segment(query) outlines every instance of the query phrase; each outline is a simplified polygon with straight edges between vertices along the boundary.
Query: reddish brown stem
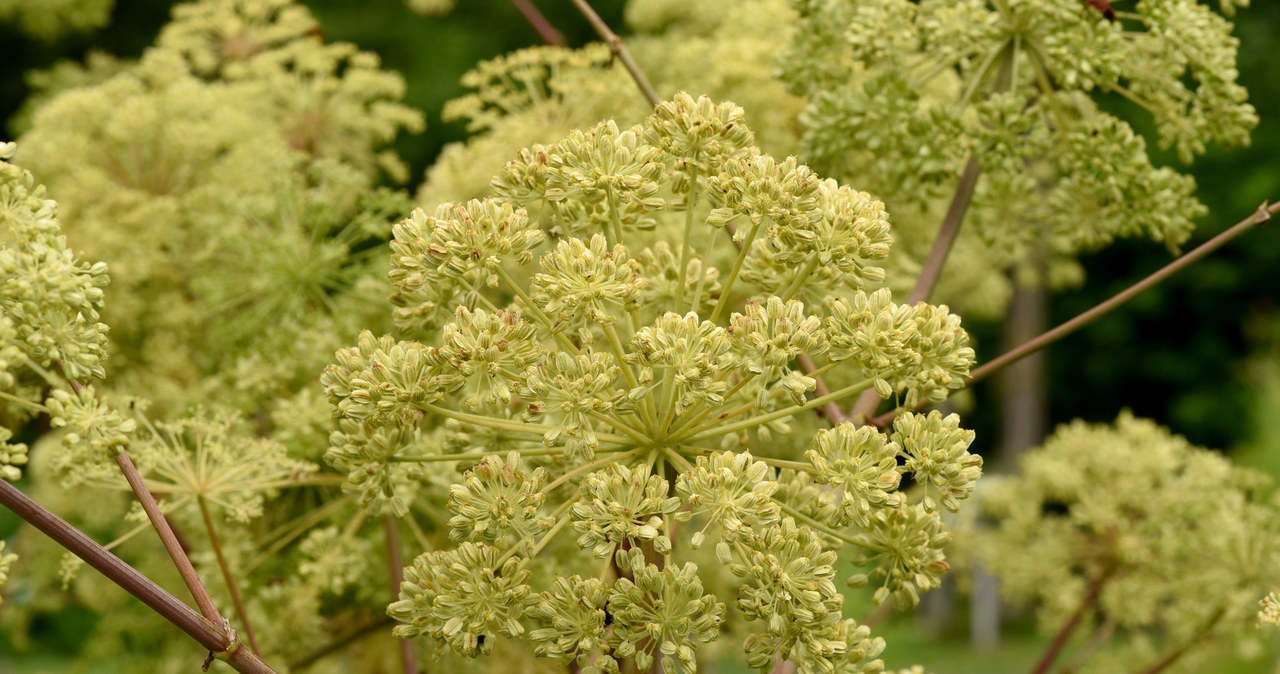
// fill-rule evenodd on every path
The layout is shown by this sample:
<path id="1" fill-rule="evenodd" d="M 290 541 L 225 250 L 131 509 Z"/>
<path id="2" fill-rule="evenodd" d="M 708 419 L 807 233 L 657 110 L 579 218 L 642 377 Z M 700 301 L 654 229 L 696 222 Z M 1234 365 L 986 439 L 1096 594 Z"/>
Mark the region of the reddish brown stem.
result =
<path id="1" fill-rule="evenodd" d="M 317 662 L 333 654 L 343 650 L 349 646 L 392 625 L 395 621 L 388 616 L 381 616 L 339 637 L 295 661 L 288 663 L 292 671 L 303 671 L 309 668 Z"/>
<path id="2" fill-rule="evenodd" d="M 601 38 L 607 43 L 611 51 L 622 63 L 649 104 L 655 107 L 659 102 L 659 98 L 645 75 L 634 60 L 619 36 L 615 34 L 593 9 L 587 0 L 571 0 Z"/>
<path id="3" fill-rule="evenodd" d="M 166 620 L 183 631 L 203 647 L 227 662 L 237 671 L 247 674 L 274 674 L 274 670 L 254 654 L 232 638 L 222 621 L 213 622 L 202 616 L 148 578 L 81 532 L 28 497 L 7 481 L 0 480 L 0 503 L 135 597 Z"/>
<path id="4" fill-rule="evenodd" d="M 940 229 L 915 285 L 909 295 L 906 304 L 911 305 L 927 300 L 937 283 L 971 202 L 981 170 L 977 157 L 972 155 L 966 163 L 961 178 Z"/>
<path id="5" fill-rule="evenodd" d="M 941 227 L 915 284 L 905 304 L 911 305 L 927 300 L 937 283 L 957 236 L 972 199 L 980 173 L 980 165 L 975 157 L 970 157 L 966 164 L 961 178 Z M 874 413 L 881 399 L 873 388 L 862 393 L 849 414 L 853 418 L 870 418 Z"/>
<path id="6" fill-rule="evenodd" d="M 1167 654 L 1154 664 L 1142 670 L 1141 674 L 1158 674 L 1174 664 L 1195 646 L 1207 637 L 1217 623 L 1225 616 L 1227 609 L 1226 605 L 1221 605 L 1203 621 L 1195 633 L 1186 641 L 1177 648 Z"/>
<path id="7" fill-rule="evenodd" d="M 384 518 L 384 525 L 390 570 L 392 595 L 393 602 L 400 597 L 400 587 L 403 582 L 403 565 L 398 524 L 393 516 L 387 514 Z M 409 639 L 400 639 L 400 651 L 402 667 L 404 674 L 417 674 L 416 655 L 413 642 Z"/>
<path id="8" fill-rule="evenodd" d="M 1047 674 L 1049 670 L 1084 617 L 1098 601 L 1102 589 L 1109 574 L 1103 573 L 1090 583 L 1085 596 L 1077 608 L 1055 635 L 1030 674 Z"/>
<path id="9" fill-rule="evenodd" d="M 216 624 L 221 624 L 223 619 L 214 604 L 207 590 L 198 576 L 167 520 L 162 513 L 154 497 L 146 486 L 143 479 L 127 452 L 122 450 L 116 456 L 117 463 L 144 510 L 193 597 L 200 611 L 207 619 Z"/>
<path id="10" fill-rule="evenodd" d="M 546 44 L 554 46 L 565 46 L 565 40 L 563 36 L 545 17 L 530 0 L 511 0 L 512 5 L 520 12 L 525 19 L 535 30 Z"/>
<path id="11" fill-rule="evenodd" d="M 231 596 L 236 613 L 245 631 L 250 647 L 255 654 L 261 655 L 261 651 L 258 645 L 234 577 L 226 560 L 210 513 L 204 498 L 198 496 L 197 500 L 204 524 L 207 532 L 225 583 Z"/>
<path id="12" fill-rule="evenodd" d="M 1062 324 L 1017 347 L 973 370 L 966 382 L 966 386 L 981 380 L 998 370 L 1031 354 L 1050 346 L 1126 303 L 1131 299 L 1206 256 L 1252 228 L 1268 221 L 1280 211 L 1280 203 L 1269 205 L 1265 202 L 1255 213 L 1185 254 L 1179 257 L 1157 271 L 1105 301 Z M 892 410 L 872 420 L 875 425 L 884 428 L 896 415 L 899 410 Z"/>

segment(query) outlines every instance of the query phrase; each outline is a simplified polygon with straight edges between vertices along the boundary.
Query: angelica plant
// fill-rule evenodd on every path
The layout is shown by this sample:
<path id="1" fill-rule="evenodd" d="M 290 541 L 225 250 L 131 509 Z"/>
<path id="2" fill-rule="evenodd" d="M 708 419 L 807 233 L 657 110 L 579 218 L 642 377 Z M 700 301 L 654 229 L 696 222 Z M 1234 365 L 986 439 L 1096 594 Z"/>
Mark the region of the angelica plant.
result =
<path id="1" fill-rule="evenodd" d="M 332 550 L 363 550 L 372 535 L 332 486 L 336 477 L 317 474 L 329 417 L 313 379 L 330 352 L 362 327 L 377 326 L 388 305 L 380 282 L 385 263 L 360 249 L 388 236 L 391 216 L 408 209 L 404 195 L 374 187 L 380 171 L 402 173 L 400 161 L 381 147 L 400 129 L 421 127 L 420 114 L 399 103 L 403 82 L 353 45 L 324 43 L 308 10 L 294 2 L 219 0 L 180 6 L 156 44 L 136 63 L 113 63 L 101 72 L 52 83 L 23 137 L 23 154 L 62 198 L 67 236 L 79 247 L 116 260 L 117 300 L 80 311 L 91 327 L 99 318 L 116 326 L 110 339 L 68 341 L 68 346 L 112 351 L 111 380 L 90 385 L 83 371 L 50 371 L 59 382 L 47 401 L 5 421 L 5 432 L 32 438 L 34 415 L 46 415 L 56 433 L 44 435 L 39 480 L 78 490 L 94 488 L 103 504 L 118 504 L 115 493 L 128 488 L 114 462 L 126 448 L 141 479 L 180 530 L 195 537 L 192 575 L 213 579 L 202 612 L 219 626 L 218 606 L 257 651 L 253 628 L 287 619 L 297 642 L 266 636 L 261 645 L 274 661 L 297 655 L 364 616 L 353 606 L 337 616 L 322 602 L 353 587 L 325 577 L 301 546 L 313 530 L 342 521 L 342 539 Z M 58 582 L 81 588 L 74 561 L 23 568 L 24 581 L 47 600 L 5 612 L 11 627 L 56 607 Z M 108 546 L 155 574 L 133 524 L 107 533 Z M 373 573 L 359 582 L 360 602 L 369 602 L 386 583 Z M 60 501 L 80 521 L 94 521 L 83 503 Z M 6 461 L 19 466 L 27 448 L 16 443 L 5 448 Z M 119 632 L 104 626 L 92 637 L 109 643 Z M 150 650 L 186 650 L 185 645 L 165 642 Z M 34 532 L 23 532 L 22 549 L 36 544 Z M 260 553 L 285 549 L 293 554 L 278 558 Z M 53 484 L 40 484 L 31 491 L 45 495 Z M 25 373 L 22 387 L 41 385 Z M 309 573 L 292 574 L 305 561 Z"/>
<path id="2" fill-rule="evenodd" d="M 1255 639 L 1248 625 L 1258 619 L 1258 597 L 1277 585 L 1275 562 L 1280 546 L 1274 485 L 1269 477 L 1234 465 L 1222 455 L 1195 446 L 1155 424 L 1123 413 L 1113 426 L 1077 422 L 1061 427 L 1044 445 L 1023 455 L 1020 474 L 984 483 L 975 509 L 994 525 L 969 534 L 964 547 L 1001 578 L 1001 589 L 1009 598 L 1036 604 L 1039 623 L 1047 630 L 1091 630 L 1116 634 L 1115 643 L 1105 650 L 1086 651 L 1088 672 L 1156 672 L 1176 665 L 1176 671 L 1199 671 L 1224 647 Z M 1057 651 L 1049 650 L 1039 671 L 1046 671 Z"/>
<path id="3" fill-rule="evenodd" d="M 1175 148 L 1182 162 L 1190 162 L 1212 142 L 1228 148 L 1246 144 L 1258 117 L 1236 75 L 1236 40 L 1229 20 L 1201 1 L 1115 3 L 1111 16 L 1087 2 L 1055 0 L 976 0 L 965 2 L 798 0 L 799 25 L 782 59 L 784 79 L 806 100 L 802 153 L 816 166 L 844 179 L 859 180 L 907 219 L 943 220 L 938 202 L 948 200 L 961 218 L 972 202 L 971 226 L 989 252 L 986 259 L 1027 274 L 1045 265 L 1050 283 L 1059 285 L 1080 276 L 1073 260 L 1078 251 L 1099 247 L 1119 237 L 1148 237 L 1175 250 L 1189 237 L 1195 218 L 1204 214 L 1191 178 L 1150 161 L 1145 141 L 1124 119 L 1104 110 L 1098 102 L 1117 98 L 1148 114 L 1157 126 L 1160 146 Z"/>
<path id="4" fill-rule="evenodd" d="M 1193 156 L 1208 142 L 1242 143 L 1253 116 L 1234 80 L 1228 25 L 1191 1 L 1119 12 L 1115 26 L 1086 3 L 1032 1 L 964 5 L 982 20 L 967 27 L 945 3 L 633 0 L 628 45 L 669 101 L 646 107 L 614 62 L 619 45 L 525 50 L 477 65 L 445 117 L 468 120 L 474 138 L 448 148 L 419 193 L 422 210 L 378 181 L 405 179 L 404 166 L 386 145 L 422 118 L 402 103 L 403 82 L 353 45 L 326 43 L 308 11 L 290 0 L 204 0 L 175 8 L 174 20 L 138 62 L 104 60 L 48 73 L 24 125 L 23 156 L 61 196 L 66 236 L 94 257 L 111 258 L 117 296 L 101 304 L 102 269 L 78 262 L 54 236 L 22 237 L 12 256 L 0 364 L 5 420 L 0 472 L 16 478 L 33 458 L 29 491 L 113 540 L 106 544 L 152 576 L 172 572 L 138 543 L 150 525 L 125 503 L 117 461 L 123 455 L 188 542 L 193 575 L 209 579 L 207 624 L 228 625 L 267 660 L 300 670 L 345 647 L 348 667 L 385 669 L 396 654 L 375 636 L 389 613 L 403 645 L 425 639 L 445 668 L 481 654 L 520 661 L 532 655 L 584 671 L 690 671 L 729 652 L 761 672 L 787 660 L 802 672 L 882 672 L 884 642 L 849 615 L 839 583 L 867 586 L 874 602 L 909 609 L 949 571 L 946 514 L 974 493 L 983 466 L 958 415 L 913 411 L 943 400 L 968 382 L 975 355 L 954 312 L 907 295 L 947 198 L 972 157 L 975 226 L 962 229 L 938 296 L 980 312 L 1001 309 L 1011 269 L 1036 264 L 1038 237 L 1048 236 L 1062 278 L 1077 250 L 1140 233 L 1176 246 L 1198 209 L 1186 178 L 1152 166 L 1142 140 L 1093 101 L 1104 88 L 1149 105 L 1170 144 Z M 18 571 L 39 601 L 4 612 L 8 632 L 63 604 L 52 589 L 62 579 L 78 602 L 118 617 L 93 628 L 94 651 L 122 650 L 159 623 L 75 576 L 77 565 L 19 540 Z M 1224 553 L 1266 511 L 1215 466 L 1197 483 L 1196 514 L 1227 493 L 1204 548 Z M 1195 613 L 1178 590 L 1157 587 L 1136 639 L 1195 639 L 1196 629 L 1166 623 Z M 1206 566 L 1193 577 L 1254 601 L 1275 583 Z M 842 407 L 862 395 L 892 401 L 897 418 L 878 427 L 848 422 Z M 187 649 L 156 639 L 124 667 L 162 667 Z M 1236 603 L 1204 618 L 1208 635 L 1238 616 Z M 55 484 L 99 490 L 91 500 L 52 495 Z M 12 172 L 14 194 L 40 194 L 29 175 Z M 1175 27 L 1208 48 L 1202 55 L 1179 48 Z M 1181 508 L 1181 484 L 1152 502 Z M 401 563 L 402 533 L 421 554 Z M 1106 577 L 1100 603 L 1129 571 Z M 398 653 L 405 672 L 414 669 L 413 647 Z M 451 2 L 410 2 L 432 12 Z"/>
<path id="5" fill-rule="evenodd" d="M 803 671 L 879 671 L 882 644 L 843 612 L 839 577 L 877 584 L 876 600 L 910 606 L 946 572 L 940 512 L 969 495 L 981 466 L 955 416 L 904 414 L 890 436 L 844 424 L 814 438 L 800 431 L 818 407 L 872 390 L 910 402 L 940 399 L 962 383 L 974 356 L 958 318 L 942 306 L 894 304 L 879 284 L 892 238 L 885 207 L 868 195 L 819 176 L 792 157 L 780 162 L 756 149 L 740 107 L 680 94 L 632 129 L 608 122 L 518 154 L 493 181 L 494 196 L 415 212 L 394 228 L 391 271 L 397 323 L 408 340 L 364 333 L 321 378 L 340 423 L 329 458 L 350 472 L 347 488 L 374 512 L 403 515 L 413 509 L 423 464 L 447 462 L 467 471 L 450 492 L 450 531 L 458 546 L 421 554 L 407 570 L 400 600 L 389 606 L 400 637 L 424 635 L 462 655 L 488 654 L 502 637 L 533 640 L 537 654 L 608 672 L 629 660 L 645 670 L 695 671 L 703 644 L 752 622 L 742 646 L 749 666 L 767 671 L 778 658 L 793 658 Z M 850 380 L 833 393 L 811 397 L 817 381 L 795 363 L 803 355 Z M 836 549 L 854 550 L 855 569 L 838 570 Z M 914 475 L 921 489 L 899 492 L 903 474 Z M 738 589 L 715 595 L 726 571 Z M 698 553 L 714 547 L 716 564 Z"/>

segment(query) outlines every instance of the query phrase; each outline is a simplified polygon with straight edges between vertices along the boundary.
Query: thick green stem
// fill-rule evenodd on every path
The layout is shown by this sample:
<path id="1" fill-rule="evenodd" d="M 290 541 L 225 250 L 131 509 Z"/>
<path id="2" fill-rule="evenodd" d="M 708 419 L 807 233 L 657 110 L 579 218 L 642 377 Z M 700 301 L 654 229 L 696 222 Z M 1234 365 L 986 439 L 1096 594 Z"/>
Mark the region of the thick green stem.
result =
<path id="1" fill-rule="evenodd" d="M 698 195 L 698 180 L 696 171 L 691 168 L 689 172 L 690 187 L 685 206 L 685 220 L 678 271 L 680 281 L 677 285 L 674 306 L 678 308 L 684 303 L 687 271 L 692 243 L 694 220 L 694 213 Z"/>
<path id="2" fill-rule="evenodd" d="M 712 323 L 716 323 L 729 303 L 733 287 L 760 227 L 762 221 L 756 220 L 752 225 L 740 248 L 738 255 L 722 289 L 720 297 L 709 319 Z"/>

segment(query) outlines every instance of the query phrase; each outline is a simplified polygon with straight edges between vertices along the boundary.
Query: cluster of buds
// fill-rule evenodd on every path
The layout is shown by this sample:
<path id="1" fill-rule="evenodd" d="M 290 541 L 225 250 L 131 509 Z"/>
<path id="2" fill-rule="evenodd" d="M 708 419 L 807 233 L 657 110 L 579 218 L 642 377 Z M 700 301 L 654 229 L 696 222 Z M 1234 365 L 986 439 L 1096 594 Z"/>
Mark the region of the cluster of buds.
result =
<path id="1" fill-rule="evenodd" d="M 795 419 L 873 389 L 906 404 L 939 399 L 962 384 L 974 357 L 958 319 L 941 306 L 892 304 L 877 262 L 888 254 L 891 235 L 883 205 L 861 192 L 821 178 L 793 158 L 777 161 L 755 148 L 739 107 L 680 94 L 631 130 L 607 121 L 552 145 L 523 150 L 493 182 L 497 196 L 415 212 L 394 228 L 391 275 L 398 326 L 411 340 L 364 333 L 321 377 L 340 424 L 330 455 L 368 509 L 404 515 L 420 495 L 424 465 L 444 463 L 473 466 L 449 492 L 450 531 L 461 547 L 423 554 L 408 568 L 402 597 L 390 607 L 400 636 L 426 635 L 466 656 L 489 651 L 500 637 L 532 639 L 538 654 L 612 672 L 623 661 L 693 672 L 700 644 L 716 639 L 725 624 L 742 631 L 749 665 L 767 670 L 778 657 L 795 659 L 804 671 L 879 671 L 883 642 L 843 614 L 838 551 L 850 547 L 854 581 L 884 580 L 877 598 L 908 606 L 946 570 L 939 507 L 953 508 L 971 492 L 981 466 L 955 416 L 902 414 L 891 435 L 846 424 L 810 440 L 790 428 Z M 736 600 L 717 596 L 725 576 L 735 578 Z M 823 375 L 848 384 L 818 395 Z M 920 488 L 899 493 L 901 476 L 913 475 Z"/>

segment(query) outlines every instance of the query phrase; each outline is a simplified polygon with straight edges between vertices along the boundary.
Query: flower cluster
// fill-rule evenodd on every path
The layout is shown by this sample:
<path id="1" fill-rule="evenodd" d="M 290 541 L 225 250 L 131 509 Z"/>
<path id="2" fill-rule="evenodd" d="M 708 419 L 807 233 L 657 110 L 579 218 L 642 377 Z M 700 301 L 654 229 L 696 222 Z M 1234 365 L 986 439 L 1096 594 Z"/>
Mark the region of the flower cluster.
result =
<path id="1" fill-rule="evenodd" d="M 1275 626 L 1280 625 L 1280 597 L 1274 592 L 1270 592 L 1268 595 L 1258 602 L 1260 608 L 1257 615 L 1258 626 L 1269 625 Z"/>
<path id="2" fill-rule="evenodd" d="M 1124 644 L 1088 665 L 1090 672 L 1132 671 L 1154 662 L 1169 650 L 1193 646 L 1179 665 L 1194 668 L 1214 654 L 1209 645 L 1226 645 L 1243 633 L 1230 625 L 1257 616 L 1257 597 L 1278 582 L 1273 561 L 1280 548 L 1275 501 L 1268 496 L 1270 478 L 1234 465 L 1219 453 L 1195 447 L 1153 423 L 1125 414 L 1112 425 L 1070 424 L 1059 429 L 1044 445 L 1028 452 L 1021 459 L 1022 473 L 979 490 L 978 506 L 994 527 L 972 532 L 969 543 L 984 565 L 1000 578 L 1002 591 L 1012 598 L 1037 602 L 1045 629 L 1054 629 L 1079 607 L 1086 593 L 1097 592 L 1096 605 L 1086 615 L 1087 621 L 1108 622 L 1125 635 Z"/>
<path id="3" fill-rule="evenodd" d="M 778 657 L 795 659 L 805 671 L 877 671 L 883 643 L 843 614 L 835 550 L 848 545 L 865 578 L 884 581 L 878 597 L 909 605 L 946 570 L 939 507 L 953 508 L 971 492 L 981 466 L 956 418 L 903 413 L 891 440 L 872 428 L 839 427 L 810 441 L 792 425 L 827 402 L 845 402 L 872 388 L 908 402 L 938 400 L 962 385 L 974 356 L 958 319 L 943 307 L 893 305 L 879 266 L 892 239 L 883 203 L 819 176 L 794 158 L 778 161 L 756 149 L 740 108 L 680 94 L 632 129 L 607 122 L 517 154 L 493 182 L 496 196 L 416 211 L 393 229 L 391 280 L 398 324 L 418 342 L 365 333 L 327 369 L 321 380 L 340 426 L 329 456 L 367 506 L 402 515 L 428 496 L 419 484 L 427 463 L 458 462 L 467 472 L 449 491 L 449 529 L 461 547 L 422 554 L 409 569 L 401 599 L 390 608 L 401 636 L 426 635 L 464 656 L 489 651 L 498 637 L 528 638 L 541 656 L 577 662 L 593 671 L 612 671 L 625 662 L 693 672 L 701 644 L 715 639 L 731 615 L 755 626 L 743 639 L 747 664 L 768 670 Z M 814 513 L 802 501 L 842 495 L 841 507 Z M 826 372 L 851 383 L 815 397 Z M 733 603 L 703 592 L 726 584 L 739 589 Z M 919 496 L 896 491 L 903 474 L 915 476 Z M 707 542 L 720 564 L 698 557 Z M 794 469 L 784 477 L 768 464 L 772 460 Z M 809 449 L 813 464 L 789 460 Z"/>
<path id="4" fill-rule="evenodd" d="M 47 198 L 44 186 L 37 184 L 31 173 L 9 162 L 17 151 L 13 143 L 0 143 L 0 275 L 4 280 L 0 284 L 0 390 L 4 403 L 0 407 L 6 419 L 25 420 L 34 413 L 57 409 L 81 395 L 64 388 L 67 379 L 101 378 L 105 373 L 107 326 L 99 320 L 108 278 L 105 264 L 84 261 L 68 247 L 57 213 L 57 203 Z M 26 444 L 9 442 L 14 432 L 7 426 L 0 430 L 0 478 L 17 481 L 28 456 Z M 55 424 L 66 424 L 66 417 L 55 417 Z M 82 394 L 92 397 L 91 387 Z"/>
<path id="5" fill-rule="evenodd" d="M 17 555 L 5 552 L 6 542 L 0 539 L 0 588 L 2 588 L 8 579 L 8 573 L 11 566 L 17 559 Z"/>
<path id="6" fill-rule="evenodd" d="M 292 0 L 205 0 L 176 6 L 173 20 L 137 62 L 117 62 L 61 84 L 31 114 L 21 142 L 32 169 L 60 194 L 69 240 L 92 256 L 111 260 L 119 299 L 104 311 L 118 365 L 112 377 L 126 387 L 147 386 L 167 414 L 212 397 L 253 414 L 314 378 L 315 362 L 364 327 L 384 321 L 385 292 L 370 285 L 372 269 L 386 264 L 357 250 L 388 235 L 390 211 L 402 216 L 407 200 L 372 187 L 382 170 L 403 174 L 402 162 L 383 149 L 399 131 L 421 128 L 421 116 L 400 103 L 404 82 L 379 68 L 375 57 L 347 44 L 325 44 L 308 9 Z"/>
<path id="7" fill-rule="evenodd" d="M 953 194 L 966 159 L 976 160 L 980 172 L 971 214 L 972 234 L 963 232 L 957 244 L 975 253 L 959 266 L 1015 267 L 1039 256 L 1052 284 L 1079 277 L 1073 258 L 1080 250 L 1099 247 L 1118 237 L 1145 236 L 1175 249 L 1189 237 L 1195 218 L 1205 211 L 1193 195 L 1194 180 L 1170 168 L 1153 165 L 1144 140 L 1124 121 L 1098 106 L 1103 95 L 1127 100 L 1153 117 L 1162 147 L 1174 147 L 1185 163 L 1204 153 L 1209 142 L 1228 147 L 1245 145 L 1258 117 L 1237 80 L 1236 41 L 1230 21 L 1201 1 L 1141 2 L 1109 18 L 1090 3 L 1053 0 L 968 1 L 806 0 L 793 3 L 801 18 L 783 57 L 783 79 L 808 103 L 803 115 L 805 157 L 837 177 L 858 182 L 894 205 L 898 226 L 912 232 L 941 220 L 940 208 Z"/>

